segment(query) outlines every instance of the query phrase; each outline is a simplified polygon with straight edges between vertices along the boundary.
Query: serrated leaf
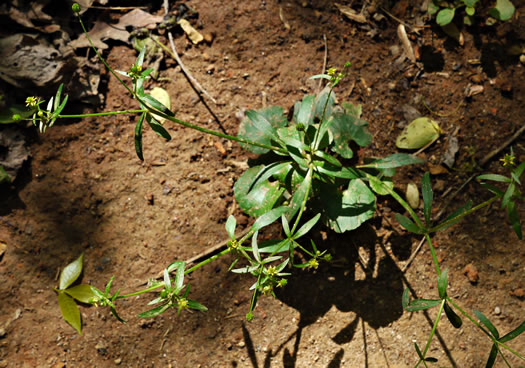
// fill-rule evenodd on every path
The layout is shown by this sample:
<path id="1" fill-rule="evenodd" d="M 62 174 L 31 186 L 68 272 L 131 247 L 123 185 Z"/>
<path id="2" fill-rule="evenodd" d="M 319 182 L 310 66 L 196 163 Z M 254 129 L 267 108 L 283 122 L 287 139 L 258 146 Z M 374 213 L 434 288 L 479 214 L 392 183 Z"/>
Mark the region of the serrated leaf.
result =
<path id="1" fill-rule="evenodd" d="M 447 295 L 446 291 L 448 284 L 448 269 L 444 269 L 438 277 L 438 289 L 439 295 L 441 299 L 445 299 Z"/>
<path id="2" fill-rule="evenodd" d="M 343 157 L 349 159 L 353 157 L 353 153 L 349 146 L 350 141 L 355 141 L 359 146 L 364 147 L 370 144 L 372 140 L 372 137 L 367 128 L 368 124 L 367 122 L 350 115 L 341 113 L 334 113 L 328 123 L 328 129 L 332 135 L 334 141 L 334 145 L 332 149 Z"/>
<path id="3" fill-rule="evenodd" d="M 449 303 L 445 303 L 444 308 L 445 313 L 448 319 L 452 325 L 456 328 L 460 328 L 462 325 L 462 321 L 458 314 L 456 314 L 453 310 L 448 304 Z"/>
<path id="4" fill-rule="evenodd" d="M 430 226 L 431 218 L 431 214 L 433 198 L 433 193 L 430 180 L 430 175 L 427 171 L 424 175 L 422 179 L 422 193 L 424 205 L 424 214 L 427 226 Z"/>
<path id="5" fill-rule="evenodd" d="M 489 14 L 494 18 L 501 21 L 506 21 L 510 19 L 511 19 L 515 12 L 515 8 L 511 1 L 507 0 L 497 0 L 496 6 L 493 8 L 489 10 Z"/>
<path id="6" fill-rule="evenodd" d="M 455 9 L 453 8 L 446 8 L 441 10 L 437 13 L 436 20 L 436 21 L 439 25 L 444 26 L 452 22 L 453 19 L 455 14 Z"/>
<path id="7" fill-rule="evenodd" d="M 75 282 L 80 275 L 82 271 L 83 265 L 83 252 L 76 260 L 66 266 L 62 271 L 60 275 L 59 284 L 59 289 L 63 290 L 68 288 L 72 284 Z"/>
<path id="8" fill-rule="evenodd" d="M 252 184 L 257 178 L 259 173 L 264 167 L 263 165 L 259 165 L 246 170 L 237 181 L 234 186 L 234 192 L 235 198 L 241 209 L 251 216 L 257 217 L 262 215 L 272 209 L 280 200 L 286 188 L 281 187 L 281 186 L 279 181 L 270 182 L 267 180 L 252 188 Z"/>
<path id="9" fill-rule="evenodd" d="M 73 298 L 63 292 L 59 292 L 58 297 L 58 301 L 61 312 L 64 319 L 67 323 L 68 322 L 81 336 L 82 332 L 81 318 L 79 309 L 76 303 Z"/>
<path id="10" fill-rule="evenodd" d="M 424 163 L 424 160 L 412 155 L 403 153 L 396 153 L 381 159 L 376 160 L 371 163 L 358 166 L 359 167 L 365 168 L 386 169 L 390 169 L 408 165 L 419 164 Z"/>
<path id="11" fill-rule="evenodd" d="M 437 122 L 426 117 L 421 117 L 414 120 L 406 126 L 396 140 L 396 146 L 401 149 L 419 149 L 433 142 L 439 138 L 441 131 Z"/>
<path id="12" fill-rule="evenodd" d="M 143 123 L 146 113 L 142 113 L 139 118 L 135 127 L 134 136 L 135 148 L 137 156 L 141 161 L 144 161 L 143 154 L 142 133 L 143 135 Z"/>
<path id="13" fill-rule="evenodd" d="M 524 321 L 515 329 L 505 335 L 500 339 L 498 340 L 502 343 L 504 343 L 511 340 L 515 338 L 524 332 L 525 332 L 525 321 Z"/>
<path id="14" fill-rule="evenodd" d="M 411 301 L 407 307 L 406 306 L 405 311 L 412 312 L 429 309 L 437 306 L 441 304 L 441 300 L 439 299 L 416 299 L 412 301 Z"/>
<path id="15" fill-rule="evenodd" d="M 91 285 L 83 284 L 79 285 L 77 285 L 67 289 L 65 289 L 65 293 L 77 300 L 83 303 L 89 304 L 90 303 L 90 299 L 94 298 L 97 296 L 93 291 Z"/>
<path id="16" fill-rule="evenodd" d="M 230 215 L 227 220 L 225 226 L 227 232 L 231 240 L 234 240 L 235 238 L 236 220 L 234 216 L 232 215 Z"/>
<path id="17" fill-rule="evenodd" d="M 402 215 L 398 213 L 395 213 L 394 215 L 396 219 L 400 224 L 400 225 L 408 231 L 417 234 L 422 234 L 423 230 L 418 227 L 414 222 L 405 216 Z"/>
<path id="18" fill-rule="evenodd" d="M 159 306 L 152 309 L 148 311 L 138 314 L 138 317 L 143 318 L 152 318 L 157 316 L 163 313 L 169 308 L 169 304 L 166 304 Z"/>
<path id="19" fill-rule="evenodd" d="M 474 313 L 478 318 L 482 324 L 486 326 L 492 335 L 497 339 L 499 339 L 499 333 L 497 329 L 483 313 L 476 310 L 473 310 Z"/>

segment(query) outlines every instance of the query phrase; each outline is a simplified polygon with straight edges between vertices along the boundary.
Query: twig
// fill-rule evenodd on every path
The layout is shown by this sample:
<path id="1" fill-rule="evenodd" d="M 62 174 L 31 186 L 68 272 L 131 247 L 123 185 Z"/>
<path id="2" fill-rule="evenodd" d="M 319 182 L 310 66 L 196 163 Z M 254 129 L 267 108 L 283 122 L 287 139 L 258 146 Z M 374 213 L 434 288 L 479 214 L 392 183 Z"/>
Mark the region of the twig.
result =
<path id="1" fill-rule="evenodd" d="M 327 52 L 328 54 L 327 47 L 327 41 L 326 34 L 323 34 L 324 46 L 324 56 L 323 67 L 321 71 L 321 75 L 322 74 L 326 73 L 327 61 Z M 318 93 L 321 87 L 322 83 L 322 79 L 320 77 L 318 84 L 316 94 Z"/>
<path id="2" fill-rule="evenodd" d="M 506 141 L 499 147 L 488 154 L 480 161 L 480 166 L 483 166 L 495 156 L 498 154 L 508 146 L 522 134 L 525 130 L 525 123 L 515 134 Z"/>
<path id="3" fill-rule="evenodd" d="M 418 253 L 425 241 L 425 238 L 423 237 L 415 250 L 411 255 L 406 264 L 402 267 L 401 271 L 404 273 L 408 268 L 417 255 Z"/>

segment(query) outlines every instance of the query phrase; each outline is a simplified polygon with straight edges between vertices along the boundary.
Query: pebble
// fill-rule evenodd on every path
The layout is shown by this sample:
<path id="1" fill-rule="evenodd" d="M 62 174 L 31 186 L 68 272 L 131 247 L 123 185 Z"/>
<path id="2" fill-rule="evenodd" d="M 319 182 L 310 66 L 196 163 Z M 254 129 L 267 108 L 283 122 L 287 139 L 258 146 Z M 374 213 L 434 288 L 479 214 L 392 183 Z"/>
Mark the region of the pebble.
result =
<path id="1" fill-rule="evenodd" d="M 495 314 L 493 315 L 500 315 L 501 313 L 501 311 L 500 307 L 496 306 L 493 313 Z"/>
<path id="2" fill-rule="evenodd" d="M 116 365 L 120 365 L 122 361 L 122 358 L 118 358 L 114 360 L 114 362 Z"/>
<path id="3" fill-rule="evenodd" d="M 471 282 L 473 284 L 477 283 L 479 280 L 479 273 L 476 267 L 472 264 L 468 264 L 464 269 L 463 272 L 467 277 L 470 283 Z"/>
<path id="4" fill-rule="evenodd" d="M 520 55 L 520 62 L 523 64 L 525 64 L 525 54 L 521 54 L 523 55 Z"/>

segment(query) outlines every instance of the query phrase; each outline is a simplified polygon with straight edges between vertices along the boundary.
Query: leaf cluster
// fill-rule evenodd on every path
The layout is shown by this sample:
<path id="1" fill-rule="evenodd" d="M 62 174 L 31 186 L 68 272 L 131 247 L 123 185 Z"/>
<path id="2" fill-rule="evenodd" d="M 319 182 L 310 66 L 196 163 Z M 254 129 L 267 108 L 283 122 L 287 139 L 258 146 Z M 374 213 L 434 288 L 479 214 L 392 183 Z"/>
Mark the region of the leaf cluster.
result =
<path id="1" fill-rule="evenodd" d="M 479 0 L 455 0 L 451 1 L 443 0 L 432 0 L 428 7 L 428 13 L 431 15 L 436 15 L 436 23 L 446 29 L 444 29 L 447 34 L 451 31 L 454 32 L 450 28 L 455 26 L 452 22 L 459 13 L 460 10 L 464 10 L 463 21 L 465 25 L 474 25 L 474 18 Z M 497 1 L 494 7 L 489 9 L 489 15 L 494 19 L 500 21 L 507 21 L 511 19 L 515 12 L 515 8 L 513 4 L 510 0 L 497 0 Z M 487 20 L 489 25 L 491 23 Z"/>

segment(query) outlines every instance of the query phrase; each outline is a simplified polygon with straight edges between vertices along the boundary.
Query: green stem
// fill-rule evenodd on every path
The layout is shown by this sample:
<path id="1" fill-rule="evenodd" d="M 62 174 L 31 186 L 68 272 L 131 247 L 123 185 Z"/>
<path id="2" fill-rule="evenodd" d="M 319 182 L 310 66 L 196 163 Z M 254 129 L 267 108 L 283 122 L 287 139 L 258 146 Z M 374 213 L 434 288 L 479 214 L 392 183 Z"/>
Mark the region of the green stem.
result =
<path id="1" fill-rule="evenodd" d="M 87 117 L 106 116 L 124 114 L 131 114 L 147 112 L 147 110 L 142 109 L 140 110 L 130 110 L 114 111 L 106 112 L 94 113 L 84 114 L 62 115 L 58 115 L 57 118 L 83 118 Z"/>
<path id="2" fill-rule="evenodd" d="M 142 294 L 155 290 L 159 288 L 164 287 L 164 283 L 162 282 L 160 283 L 155 285 L 139 291 L 124 295 L 120 295 L 115 299 L 121 299 L 139 295 Z"/>
<path id="3" fill-rule="evenodd" d="M 306 176 L 307 177 L 309 177 L 307 184 L 305 196 L 301 205 L 300 209 L 293 227 L 291 230 L 291 234 L 295 234 L 294 233 L 298 225 L 306 206 L 307 201 L 308 199 L 312 184 L 312 173 L 313 169 L 311 165 L 310 164 L 309 170 Z"/>
<path id="4" fill-rule="evenodd" d="M 311 154 L 313 157 L 314 152 L 317 148 L 317 143 L 320 133 L 322 126 L 327 123 L 324 120 L 325 115 L 327 106 L 334 87 L 333 85 L 329 92 L 327 99 L 323 108 L 323 112 L 322 113 L 320 122 L 319 129 L 316 130 L 316 133 L 313 144 L 311 147 Z"/>
<path id="5" fill-rule="evenodd" d="M 185 274 L 188 274 L 209 263 L 217 259 L 226 254 L 230 253 L 232 249 L 231 248 L 227 248 L 225 249 L 219 253 L 208 258 L 204 260 L 192 267 L 186 270 L 185 269 Z"/>
<path id="6" fill-rule="evenodd" d="M 430 347 L 431 342 L 435 333 L 443 311 L 446 300 L 442 300 L 439 311 L 438 313 L 435 321 L 430 335 L 424 350 L 423 353 L 423 357 L 425 357 Z"/>
<path id="7" fill-rule="evenodd" d="M 425 233 L 425 237 L 430 249 L 434 265 L 435 265 L 437 275 L 439 276 L 441 275 L 441 271 L 440 269 L 438 260 L 436 254 L 435 249 L 432 243 L 429 233 Z"/>
<path id="8" fill-rule="evenodd" d="M 444 228 L 445 228 L 456 222 L 460 220 L 464 217 L 476 211 L 489 205 L 500 197 L 499 196 L 495 196 L 484 202 L 474 207 L 467 211 L 466 211 L 455 217 L 430 229 L 429 232 L 437 232 Z"/>

